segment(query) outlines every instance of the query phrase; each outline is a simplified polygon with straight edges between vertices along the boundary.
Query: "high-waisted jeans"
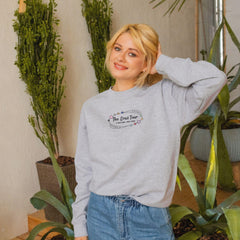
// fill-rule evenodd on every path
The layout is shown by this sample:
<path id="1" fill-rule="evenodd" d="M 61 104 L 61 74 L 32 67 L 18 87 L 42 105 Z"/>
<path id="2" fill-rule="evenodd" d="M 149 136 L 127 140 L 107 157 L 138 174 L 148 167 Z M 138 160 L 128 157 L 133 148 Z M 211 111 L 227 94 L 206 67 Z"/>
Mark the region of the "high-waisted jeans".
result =
<path id="1" fill-rule="evenodd" d="M 102 196 L 91 193 L 90 196 L 87 213 L 87 227 L 89 240 L 175 240 L 174 236 L 169 213 L 168 208 L 158 208 L 146 206 L 141 204 L 130 197 L 125 195 L 117 196 Z"/>

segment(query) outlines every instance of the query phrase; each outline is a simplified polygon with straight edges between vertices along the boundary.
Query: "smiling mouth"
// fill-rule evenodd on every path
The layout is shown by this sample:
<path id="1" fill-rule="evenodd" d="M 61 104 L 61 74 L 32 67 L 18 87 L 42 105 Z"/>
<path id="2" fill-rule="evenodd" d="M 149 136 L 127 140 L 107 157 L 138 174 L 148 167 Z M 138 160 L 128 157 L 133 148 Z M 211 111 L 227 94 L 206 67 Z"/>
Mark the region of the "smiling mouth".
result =
<path id="1" fill-rule="evenodd" d="M 118 70 L 124 70 L 129 69 L 125 66 L 121 65 L 117 63 L 114 63 L 114 67 Z"/>

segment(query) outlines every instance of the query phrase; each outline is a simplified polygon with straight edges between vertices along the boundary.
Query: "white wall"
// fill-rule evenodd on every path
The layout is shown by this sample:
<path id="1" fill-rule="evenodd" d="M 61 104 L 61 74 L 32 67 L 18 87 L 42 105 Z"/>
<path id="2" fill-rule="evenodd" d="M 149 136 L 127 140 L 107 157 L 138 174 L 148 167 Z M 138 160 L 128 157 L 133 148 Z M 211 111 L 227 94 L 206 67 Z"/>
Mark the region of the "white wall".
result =
<path id="1" fill-rule="evenodd" d="M 29 198 L 39 189 L 39 185 L 35 165 L 36 161 L 47 157 L 47 152 L 35 135 L 27 120 L 27 116 L 32 112 L 29 102 L 29 98 L 25 91 L 24 83 L 19 79 L 18 70 L 14 64 L 16 53 L 14 49 L 17 38 L 12 27 L 13 14 L 17 6 L 17 0 L 7 1 L 0 0 L 0 7 L 0 69 L 1 77 L 0 100 L 0 124 L 1 128 L 0 143 L 1 156 L 0 179 L 0 240 L 8 240 L 27 231 L 27 214 L 35 211 L 29 202 Z M 59 134 L 62 154 L 74 156 L 79 116 L 82 103 L 88 98 L 97 93 L 94 72 L 85 53 L 91 48 L 89 35 L 81 11 L 80 0 L 69 0 L 59 2 L 57 14 L 61 20 L 60 27 L 60 32 L 64 46 L 64 56 L 67 69 L 65 80 L 67 84 L 66 97 L 62 102 L 62 107 L 59 117 Z M 169 17 L 162 17 L 167 5 L 153 10 L 148 0 L 112 0 L 114 9 L 113 24 L 113 32 L 126 23 L 147 23 L 154 27 L 159 34 L 162 47 L 164 53 L 171 56 L 188 57 L 194 58 L 194 0 L 187 3 L 181 13 L 177 13 Z"/>
<path id="2" fill-rule="evenodd" d="M 240 42 L 240 23 L 239 25 L 240 19 L 240 10 L 239 12 L 240 6 L 240 1 L 238 0 L 226 0 L 226 17 L 230 25 L 237 37 Z M 230 70 L 232 66 L 236 64 L 236 63 L 240 63 L 240 55 L 238 50 L 234 44 L 233 43 L 229 35 L 226 30 L 226 55 L 228 56 L 227 65 L 227 70 Z M 236 97 L 240 95 L 240 86 L 235 90 L 233 91 L 231 95 L 231 99 L 235 99 Z M 238 103 L 235 107 L 234 109 L 239 110 L 240 110 L 240 103 Z"/>

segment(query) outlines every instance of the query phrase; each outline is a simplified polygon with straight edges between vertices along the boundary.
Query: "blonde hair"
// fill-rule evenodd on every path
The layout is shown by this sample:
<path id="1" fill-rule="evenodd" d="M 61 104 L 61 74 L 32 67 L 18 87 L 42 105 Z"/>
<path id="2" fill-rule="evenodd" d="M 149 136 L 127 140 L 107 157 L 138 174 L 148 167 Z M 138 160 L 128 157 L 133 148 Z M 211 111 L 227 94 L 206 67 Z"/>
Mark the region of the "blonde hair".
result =
<path id="1" fill-rule="evenodd" d="M 109 71 L 109 69 L 111 52 L 117 40 L 121 34 L 125 33 L 129 33 L 137 47 L 145 57 L 145 62 L 146 60 L 147 66 L 146 71 L 142 72 L 138 77 L 135 84 L 140 87 L 147 85 L 152 85 L 161 80 L 163 75 L 155 74 L 150 74 L 152 66 L 156 63 L 157 59 L 159 39 L 158 35 L 153 28 L 145 24 L 126 24 L 121 29 L 116 32 L 112 38 L 107 44 L 106 49 L 107 47 L 107 52 L 106 56 L 105 63 Z"/>

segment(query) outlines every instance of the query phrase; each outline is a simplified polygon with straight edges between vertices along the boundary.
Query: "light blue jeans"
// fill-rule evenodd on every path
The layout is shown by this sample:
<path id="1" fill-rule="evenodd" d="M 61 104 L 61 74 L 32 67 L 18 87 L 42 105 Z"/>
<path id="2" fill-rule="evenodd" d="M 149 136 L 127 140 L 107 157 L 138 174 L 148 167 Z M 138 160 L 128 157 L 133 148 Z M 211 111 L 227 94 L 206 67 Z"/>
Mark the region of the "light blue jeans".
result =
<path id="1" fill-rule="evenodd" d="M 117 196 L 102 196 L 91 193 L 90 196 L 87 213 L 87 227 L 89 240 L 175 240 L 172 228 L 170 216 L 167 208 L 158 208 L 146 206 L 141 204 L 130 197 L 125 195 Z"/>

